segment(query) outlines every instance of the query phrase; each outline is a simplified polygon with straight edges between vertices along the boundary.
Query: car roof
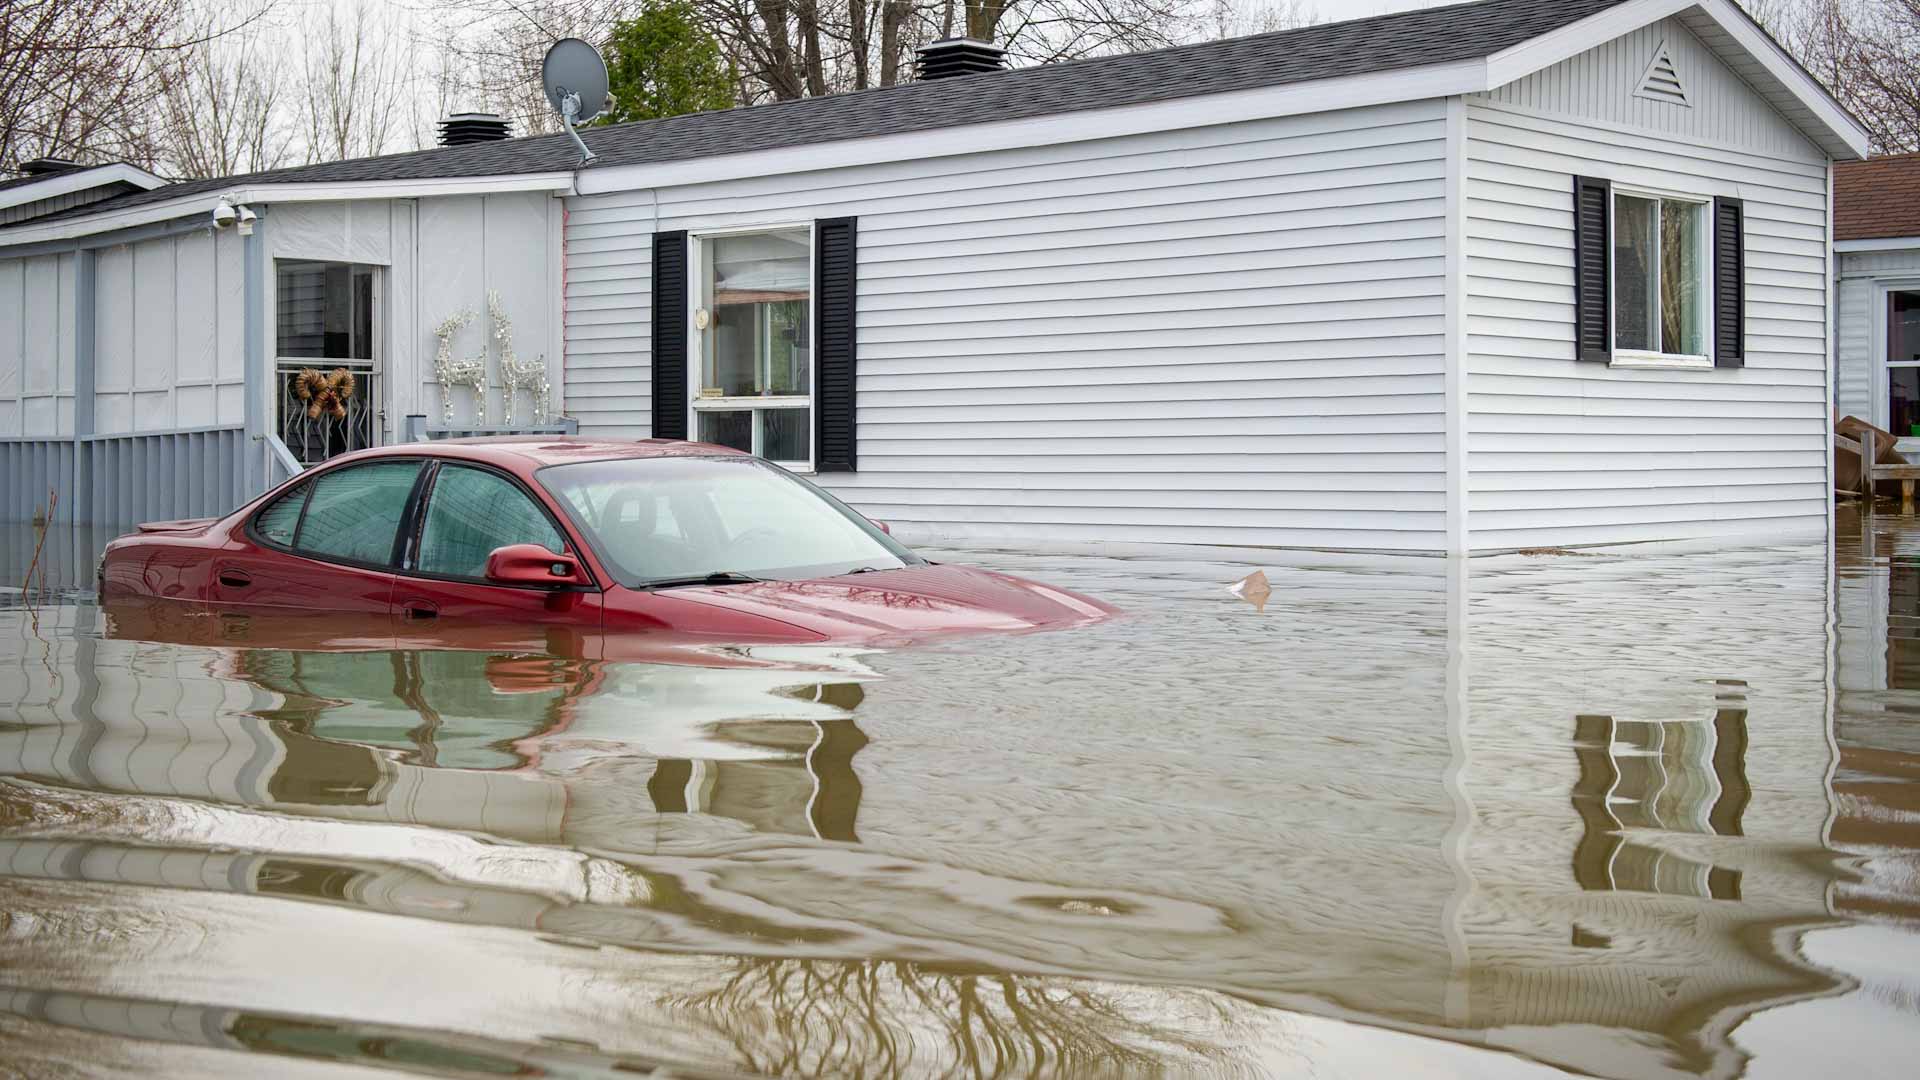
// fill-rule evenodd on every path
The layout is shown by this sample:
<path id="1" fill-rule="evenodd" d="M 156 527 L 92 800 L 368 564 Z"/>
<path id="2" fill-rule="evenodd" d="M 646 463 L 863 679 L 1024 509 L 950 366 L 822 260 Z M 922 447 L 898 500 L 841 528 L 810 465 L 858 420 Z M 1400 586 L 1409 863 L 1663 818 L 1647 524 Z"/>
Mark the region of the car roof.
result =
<path id="1" fill-rule="evenodd" d="M 537 468 L 549 465 L 611 460 L 677 457 L 736 457 L 750 460 L 751 455 L 729 447 L 671 439 L 619 440 L 561 435 L 521 435 L 462 438 L 392 445 L 355 454 L 355 459 L 391 456 L 414 456 L 421 455 L 479 461 L 507 467 Z"/>

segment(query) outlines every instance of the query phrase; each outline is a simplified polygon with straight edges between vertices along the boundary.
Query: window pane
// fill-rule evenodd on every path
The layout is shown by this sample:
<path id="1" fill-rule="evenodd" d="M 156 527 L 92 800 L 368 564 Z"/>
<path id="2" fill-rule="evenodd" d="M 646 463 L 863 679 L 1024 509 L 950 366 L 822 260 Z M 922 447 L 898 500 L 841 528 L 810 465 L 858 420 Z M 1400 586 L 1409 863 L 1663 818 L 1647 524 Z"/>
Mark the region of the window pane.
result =
<path id="1" fill-rule="evenodd" d="M 806 462 L 810 459 L 811 423 L 811 410 L 802 408 L 789 409 L 766 409 L 760 411 L 762 427 L 762 457 L 781 462 Z"/>
<path id="2" fill-rule="evenodd" d="M 705 241 L 706 277 L 703 304 L 711 314 L 711 324 L 706 334 L 701 390 L 704 396 L 804 395 L 809 387 L 810 231 L 802 229 L 771 233 L 715 238 Z"/>
<path id="3" fill-rule="evenodd" d="M 1920 361 L 1920 292 L 1892 292 L 1889 297 L 1890 312 L 1888 352 L 1889 362 Z"/>
<path id="4" fill-rule="evenodd" d="M 1661 203 L 1661 305 L 1662 351 L 1673 354 L 1706 355 L 1704 308 L 1701 285 L 1705 207 L 1701 204 L 1667 201 Z"/>
<path id="5" fill-rule="evenodd" d="M 275 544 L 291 547 L 301 511 L 309 491 L 305 484 L 278 499 L 259 514 L 255 520 L 255 529 L 263 539 Z"/>
<path id="6" fill-rule="evenodd" d="M 515 483 L 484 470 L 444 465 L 433 483 L 421 537 L 418 567 L 423 572 L 477 578 L 484 576 L 487 559 L 494 549 L 514 544 L 537 543 L 556 553 L 564 551 L 564 542 L 548 517 Z"/>
<path id="7" fill-rule="evenodd" d="M 697 413 L 698 420 L 697 441 L 723 446 L 751 453 L 753 415 L 750 410 L 718 411 L 703 411 Z"/>
<path id="8" fill-rule="evenodd" d="M 1656 201 L 1616 195 L 1614 229 L 1614 348 L 1626 350 L 1658 351 L 1658 311 L 1654 299 L 1657 244 L 1658 206 Z"/>
<path id="9" fill-rule="evenodd" d="M 338 470 L 317 479 L 295 547 L 303 553 L 388 566 L 400 519 L 421 464 L 415 460 L 366 464 Z"/>
<path id="10" fill-rule="evenodd" d="M 1920 436 L 1920 367 L 1889 367 L 1888 371 L 1889 430 L 1897 437 Z"/>
<path id="11" fill-rule="evenodd" d="M 343 263 L 277 261 L 276 265 L 277 350 L 279 356 L 344 360 L 373 358 L 373 279 L 377 268 Z"/>

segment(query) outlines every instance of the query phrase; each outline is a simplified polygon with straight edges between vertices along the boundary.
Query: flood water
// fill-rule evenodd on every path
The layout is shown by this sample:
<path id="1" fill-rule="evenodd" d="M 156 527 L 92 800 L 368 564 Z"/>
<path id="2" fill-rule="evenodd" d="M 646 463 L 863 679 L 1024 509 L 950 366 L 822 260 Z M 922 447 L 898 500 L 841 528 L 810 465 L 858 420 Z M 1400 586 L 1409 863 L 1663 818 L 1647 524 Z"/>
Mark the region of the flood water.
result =
<path id="1" fill-rule="evenodd" d="M 117 626 L 79 593 L 37 604 L 0 593 L 0 1074 L 65 1075 L 804 1076 L 1911 1076 L 1920 1048 L 1920 532 L 1913 518 L 1844 516 L 1835 552 L 1817 547 L 1440 561 L 1176 551 L 1127 558 L 929 550 L 1098 595 L 1130 614 L 1091 628 L 887 652 L 793 648 L 656 655 L 594 641 L 398 642 L 380 625 L 349 642 L 245 625 Z M 87 541 L 57 536 L 44 561 L 84 585 Z M 1257 567 L 1273 584 L 1263 609 L 1224 588 Z M 7 574 L 26 563 L 18 531 L 0 545 Z"/>

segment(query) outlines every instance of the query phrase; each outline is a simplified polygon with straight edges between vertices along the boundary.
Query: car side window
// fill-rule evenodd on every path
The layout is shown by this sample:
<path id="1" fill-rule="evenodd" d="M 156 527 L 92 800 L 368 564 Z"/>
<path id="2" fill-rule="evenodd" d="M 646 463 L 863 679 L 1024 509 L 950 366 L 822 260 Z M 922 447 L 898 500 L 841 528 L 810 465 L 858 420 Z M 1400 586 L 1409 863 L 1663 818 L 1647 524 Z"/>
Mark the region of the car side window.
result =
<path id="1" fill-rule="evenodd" d="M 290 548 L 294 545 L 295 534 L 311 485 L 301 484 L 276 500 L 258 513 L 254 520 L 254 527 L 261 539 L 278 546 Z"/>
<path id="2" fill-rule="evenodd" d="M 563 538 L 544 511 L 516 484 L 488 470 L 444 464 L 433 482 L 420 539 L 417 569 L 423 573 L 471 578 L 483 578 L 488 558 L 495 549 L 509 545 L 534 543 L 560 554 L 566 550 Z"/>
<path id="3" fill-rule="evenodd" d="M 391 563 L 395 539 L 413 487 L 423 463 L 417 460 L 373 462 L 334 470 L 316 478 L 293 546 L 300 554 L 386 566 Z"/>

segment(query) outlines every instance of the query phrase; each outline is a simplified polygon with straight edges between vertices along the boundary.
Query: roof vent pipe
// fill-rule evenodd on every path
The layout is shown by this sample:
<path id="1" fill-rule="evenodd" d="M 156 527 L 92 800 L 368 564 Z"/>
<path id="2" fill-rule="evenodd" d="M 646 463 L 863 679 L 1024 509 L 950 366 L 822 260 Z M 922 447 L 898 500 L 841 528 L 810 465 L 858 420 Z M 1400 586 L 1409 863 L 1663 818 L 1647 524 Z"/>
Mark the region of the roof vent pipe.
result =
<path id="1" fill-rule="evenodd" d="M 33 177 L 47 176 L 81 169 L 83 166 L 76 162 L 66 159 L 54 157 L 40 157 L 25 162 L 19 165 L 18 170 L 22 176 Z"/>
<path id="2" fill-rule="evenodd" d="M 991 42 L 967 37 L 958 37 L 936 41 L 916 49 L 917 76 L 920 81 L 1003 70 L 1005 66 L 1005 50 Z"/>
<path id="3" fill-rule="evenodd" d="M 472 112 L 453 114 L 439 122 L 440 144 L 448 147 L 504 140 L 510 138 L 510 125 L 497 114 Z"/>

